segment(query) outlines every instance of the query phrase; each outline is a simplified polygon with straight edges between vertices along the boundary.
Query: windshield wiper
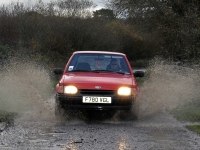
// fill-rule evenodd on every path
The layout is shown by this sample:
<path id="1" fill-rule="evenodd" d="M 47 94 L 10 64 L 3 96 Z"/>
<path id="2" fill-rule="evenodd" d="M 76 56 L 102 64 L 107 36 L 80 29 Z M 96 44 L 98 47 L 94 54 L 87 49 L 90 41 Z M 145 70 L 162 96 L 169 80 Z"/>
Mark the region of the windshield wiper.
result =
<path id="1" fill-rule="evenodd" d="M 99 73 L 102 72 L 115 73 L 122 74 L 126 74 L 128 73 L 119 71 L 105 70 L 92 70 L 91 72 Z"/>
<path id="2" fill-rule="evenodd" d="M 100 73 L 102 72 L 107 73 L 105 72 L 109 73 L 113 73 L 124 74 L 130 74 L 130 73 L 118 71 L 106 70 L 91 70 L 93 71 L 87 70 L 72 70 L 67 72 L 89 72 Z"/>
<path id="3" fill-rule="evenodd" d="M 91 72 L 99 73 L 102 72 L 111 72 L 113 71 L 105 70 L 92 70 Z"/>
<path id="4" fill-rule="evenodd" d="M 89 70 L 70 70 L 72 71 L 67 71 L 70 72 L 92 72 Z"/>
<path id="5" fill-rule="evenodd" d="M 123 71 L 117 71 L 117 73 L 122 74 L 130 75 L 130 73 L 125 71 L 121 72 Z"/>

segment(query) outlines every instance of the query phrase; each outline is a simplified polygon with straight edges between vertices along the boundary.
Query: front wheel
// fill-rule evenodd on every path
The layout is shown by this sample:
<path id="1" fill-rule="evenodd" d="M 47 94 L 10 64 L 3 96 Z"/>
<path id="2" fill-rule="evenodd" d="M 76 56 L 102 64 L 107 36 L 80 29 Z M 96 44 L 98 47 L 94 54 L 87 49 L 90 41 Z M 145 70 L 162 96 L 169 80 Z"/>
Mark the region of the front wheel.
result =
<path id="1" fill-rule="evenodd" d="M 130 109 L 124 110 L 120 110 L 119 113 L 119 118 L 123 120 L 138 120 L 139 114 L 139 104 L 138 100 L 134 100 L 134 101 Z"/>
<path id="2" fill-rule="evenodd" d="M 65 111 L 64 110 L 62 107 L 62 106 L 60 102 L 56 97 L 55 100 L 55 116 L 64 116 Z"/>
<path id="3" fill-rule="evenodd" d="M 84 112 L 77 110 L 73 110 L 65 107 L 65 106 L 62 102 L 62 100 L 60 103 L 60 101 L 56 96 L 55 101 L 55 116 L 59 119 L 63 120 L 67 120 L 69 121 L 78 117 L 79 118 L 84 118 Z"/>
<path id="4" fill-rule="evenodd" d="M 133 104 L 132 109 L 132 115 L 133 119 L 137 120 L 139 117 L 139 101 L 136 99 Z"/>

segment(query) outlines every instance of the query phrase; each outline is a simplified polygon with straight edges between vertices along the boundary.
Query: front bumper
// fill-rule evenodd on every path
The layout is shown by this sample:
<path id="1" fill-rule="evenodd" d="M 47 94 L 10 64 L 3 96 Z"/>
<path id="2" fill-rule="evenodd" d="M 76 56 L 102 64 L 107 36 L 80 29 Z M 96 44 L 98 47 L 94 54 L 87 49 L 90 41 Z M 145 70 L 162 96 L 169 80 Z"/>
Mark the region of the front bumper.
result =
<path id="1" fill-rule="evenodd" d="M 135 99 L 133 96 L 125 97 L 127 96 L 118 96 L 114 91 L 104 92 L 102 90 L 102 93 L 93 92 L 92 95 L 89 91 L 86 93 L 80 93 L 76 95 L 72 96 L 64 94 L 58 93 L 56 95 L 56 101 L 62 108 L 69 109 L 76 109 L 95 110 L 126 110 L 131 109 L 132 104 L 134 103 Z M 93 103 L 83 103 L 82 101 L 82 97 L 85 96 L 98 96 L 103 97 L 101 96 L 111 97 L 112 101 L 111 104 Z"/>

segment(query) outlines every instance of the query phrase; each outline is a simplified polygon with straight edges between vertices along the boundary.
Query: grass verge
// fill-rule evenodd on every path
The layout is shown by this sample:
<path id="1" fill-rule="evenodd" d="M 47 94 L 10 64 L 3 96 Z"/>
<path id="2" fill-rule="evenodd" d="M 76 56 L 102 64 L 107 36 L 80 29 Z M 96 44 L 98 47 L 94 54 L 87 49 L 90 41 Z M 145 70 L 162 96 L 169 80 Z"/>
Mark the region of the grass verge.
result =
<path id="1" fill-rule="evenodd" d="M 182 121 L 199 122 L 200 122 L 200 100 L 194 100 L 184 105 L 180 106 L 177 108 L 171 111 L 171 113 L 177 120 Z M 200 123 L 196 125 L 191 125 L 185 127 L 188 128 L 188 129 L 197 133 L 200 134 Z"/>
<path id="2" fill-rule="evenodd" d="M 200 134 L 200 125 L 193 125 L 189 126 L 187 126 L 185 127 L 192 131 L 197 133 Z"/>
<path id="3" fill-rule="evenodd" d="M 171 113 L 174 117 L 181 121 L 185 121 L 198 122 L 200 121 L 200 100 L 194 100 L 184 105 L 182 105 L 178 107 L 177 108 L 172 110 Z"/>

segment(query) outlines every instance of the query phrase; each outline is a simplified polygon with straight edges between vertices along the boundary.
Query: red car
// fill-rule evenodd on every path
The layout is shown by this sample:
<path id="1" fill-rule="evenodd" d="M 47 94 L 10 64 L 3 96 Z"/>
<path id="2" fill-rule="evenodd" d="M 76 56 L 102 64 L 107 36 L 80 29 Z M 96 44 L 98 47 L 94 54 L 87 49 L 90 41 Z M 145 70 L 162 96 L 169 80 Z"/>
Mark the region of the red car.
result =
<path id="1" fill-rule="evenodd" d="M 56 113 L 58 113 L 60 109 L 64 108 L 65 110 L 72 109 L 98 110 L 133 110 L 135 117 L 137 117 L 138 107 L 138 103 L 135 98 L 138 93 L 139 88 L 136 82 L 135 77 L 143 77 L 145 73 L 138 71 L 133 73 L 132 69 L 128 60 L 125 54 L 121 53 L 114 52 L 96 51 L 78 51 L 73 53 L 68 62 L 64 70 L 60 68 L 53 69 L 55 74 L 63 74 L 59 82 L 56 86 Z"/>

